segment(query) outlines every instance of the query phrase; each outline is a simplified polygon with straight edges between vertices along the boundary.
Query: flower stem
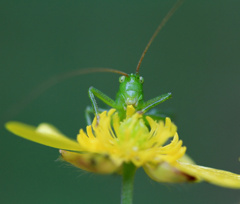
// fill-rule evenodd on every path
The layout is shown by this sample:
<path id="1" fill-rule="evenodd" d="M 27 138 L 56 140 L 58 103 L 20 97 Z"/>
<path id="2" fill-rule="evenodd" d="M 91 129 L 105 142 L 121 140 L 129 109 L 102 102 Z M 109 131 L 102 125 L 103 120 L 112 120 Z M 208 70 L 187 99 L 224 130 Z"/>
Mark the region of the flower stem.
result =
<path id="1" fill-rule="evenodd" d="M 136 169 L 136 167 L 131 163 L 124 163 L 123 166 L 122 183 L 122 189 L 121 200 L 121 204 L 132 204 L 133 190 L 134 177 Z"/>

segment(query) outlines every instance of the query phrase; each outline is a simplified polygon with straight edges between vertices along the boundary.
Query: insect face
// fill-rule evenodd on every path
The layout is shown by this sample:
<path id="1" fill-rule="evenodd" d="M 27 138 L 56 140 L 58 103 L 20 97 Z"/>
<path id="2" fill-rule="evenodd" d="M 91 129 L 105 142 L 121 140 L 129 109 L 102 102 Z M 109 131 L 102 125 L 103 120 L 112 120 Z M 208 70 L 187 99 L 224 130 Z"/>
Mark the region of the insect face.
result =
<path id="1" fill-rule="evenodd" d="M 143 99 L 142 84 L 143 86 L 143 77 L 142 77 L 137 74 L 131 74 L 127 77 L 123 76 L 121 76 L 119 80 L 120 84 L 121 96 L 123 99 L 125 104 L 128 105 L 132 105 L 136 107 L 137 107 L 138 103 Z"/>

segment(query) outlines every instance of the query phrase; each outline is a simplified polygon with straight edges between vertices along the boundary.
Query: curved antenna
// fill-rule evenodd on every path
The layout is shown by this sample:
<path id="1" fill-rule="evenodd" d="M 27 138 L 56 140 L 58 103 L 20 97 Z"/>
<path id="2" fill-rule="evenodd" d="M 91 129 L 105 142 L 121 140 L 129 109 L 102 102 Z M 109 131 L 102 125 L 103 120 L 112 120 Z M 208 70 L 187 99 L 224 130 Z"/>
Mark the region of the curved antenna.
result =
<path id="1" fill-rule="evenodd" d="M 143 59 L 150 46 L 154 40 L 157 35 L 166 23 L 179 7 L 180 7 L 184 0 L 178 0 L 173 6 L 161 22 L 155 31 L 148 43 L 143 52 L 139 61 L 136 69 L 136 73 L 139 73 L 139 69 Z"/>
<path id="2" fill-rule="evenodd" d="M 25 97 L 17 103 L 12 105 L 9 109 L 5 111 L 1 118 L 2 118 L 0 124 L 1 124 L 6 120 L 16 115 L 29 104 L 37 98 L 48 89 L 52 87 L 58 83 L 68 79 L 76 76 L 94 73 L 103 72 L 108 72 L 115 73 L 129 77 L 128 76 L 128 74 L 124 72 L 118 70 L 107 68 L 87 68 L 83 69 L 80 69 L 57 75 L 52 77 L 40 84 L 35 88 Z"/>

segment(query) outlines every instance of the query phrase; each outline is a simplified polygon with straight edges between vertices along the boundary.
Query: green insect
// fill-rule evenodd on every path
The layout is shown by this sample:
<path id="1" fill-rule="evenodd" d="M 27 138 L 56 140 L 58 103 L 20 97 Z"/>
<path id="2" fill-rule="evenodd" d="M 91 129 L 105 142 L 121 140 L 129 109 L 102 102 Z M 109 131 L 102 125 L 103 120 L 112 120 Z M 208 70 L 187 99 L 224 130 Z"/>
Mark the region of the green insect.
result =
<path id="1" fill-rule="evenodd" d="M 97 97 L 107 105 L 117 110 L 120 117 L 120 119 L 124 119 L 126 114 L 126 107 L 131 104 L 135 109 L 137 111 L 145 116 L 150 116 L 157 120 L 163 120 L 166 116 L 158 110 L 153 108 L 163 102 L 171 98 L 171 93 L 164 94 L 147 101 L 144 101 L 143 87 L 144 79 L 143 77 L 139 75 L 139 69 L 142 61 L 147 51 L 155 38 L 159 32 L 169 19 L 180 6 L 184 0 L 178 0 L 161 22 L 152 36 L 144 50 L 139 61 L 136 69 L 136 73 L 127 74 L 123 72 L 114 69 L 102 68 L 90 68 L 78 70 L 73 71 L 56 76 L 53 77 L 41 84 L 35 89 L 25 98 L 17 104 L 9 109 L 10 111 L 5 113 L 8 117 L 13 115 L 12 112 L 15 115 L 45 91 L 54 85 L 60 82 L 73 77 L 86 74 L 100 72 L 109 72 L 116 73 L 122 75 L 119 79 L 119 89 L 116 95 L 116 99 L 114 100 L 109 97 L 105 94 L 99 90 L 93 87 L 89 88 L 88 92 L 92 105 L 87 107 L 85 113 L 86 120 L 88 125 L 90 125 L 92 121 L 91 114 L 95 114 L 99 122 L 99 113 L 106 110 L 98 107 L 96 100 Z M 6 118 L 6 116 L 2 118 Z"/>
<path id="2" fill-rule="evenodd" d="M 137 73 L 128 75 L 121 76 L 119 79 L 120 84 L 119 89 L 116 95 L 116 99 L 115 101 L 94 87 L 90 87 L 88 93 L 93 107 L 87 107 L 86 111 L 86 115 L 87 123 L 91 125 L 91 119 L 89 113 L 95 113 L 95 114 L 99 120 L 99 111 L 102 111 L 103 109 L 100 110 L 97 105 L 95 97 L 99 98 L 101 100 L 109 106 L 116 109 L 121 119 L 125 118 L 127 105 L 131 105 L 140 113 L 145 113 L 159 104 L 171 98 L 171 93 L 164 94 L 152 99 L 145 102 L 143 92 L 143 86 L 144 80 L 142 76 L 141 77 L 137 71 Z M 155 110 L 150 113 L 144 115 L 151 115 L 158 119 L 162 119 L 162 116 L 157 116 L 157 110 Z"/>
<path id="3" fill-rule="evenodd" d="M 140 59 L 136 69 L 136 73 L 127 74 L 123 72 L 115 70 L 106 70 L 106 71 L 118 73 L 122 75 L 119 79 L 119 89 L 116 95 L 116 99 L 114 100 L 109 97 L 105 94 L 99 90 L 93 87 L 89 87 L 88 93 L 93 107 L 87 107 L 86 112 L 86 119 L 88 124 L 91 124 L 91 120 L 90 113 L 94 113 L 99 121 L 99 112 L 104 111 L 98 107 L 95 96 L 109 106 L 116 109 L 121 119 L 125 118 L 126 112 L 126 107 L 131 104 L 135 109 L 137 111 L 142 114 L 150 116 L 158 120 L 164 119 L 164 116 L 155 109 L 152 109 L 156 106 L 172 97 L 171 93 L 164 94 L 147 101 L 144 101 L 143 87 L 144 79 L 143 77 L 139 75 L 139 69 L 142 61 L 147 51 L 154 39 L 165 24 L 168 20 L 182 3 L 181 0 L 176 3 L 161 22 L 148 43 Z"/>

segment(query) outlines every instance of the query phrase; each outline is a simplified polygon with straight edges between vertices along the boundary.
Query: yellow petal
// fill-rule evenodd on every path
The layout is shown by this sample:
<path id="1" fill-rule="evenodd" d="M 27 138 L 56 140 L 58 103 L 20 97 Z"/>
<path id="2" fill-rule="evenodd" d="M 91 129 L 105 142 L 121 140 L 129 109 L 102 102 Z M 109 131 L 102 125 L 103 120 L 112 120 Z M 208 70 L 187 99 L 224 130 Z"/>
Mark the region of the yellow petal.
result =
<path id="1" fill-rule="evenodd" d="M 75 141 L 70 139 L 65 136 L 53 126 L 49 124 L 43 123 L 41 124 L 37 127 L 32 126 L 18 122 L 9 122 L 5 125 L 8 130 L 16 135 L 32 141 L 38 143 L 48 146 L 60 149 L 62 149 L 74 151 L 80 151 L 80 147 L 78 143 Z"/>
<path id="2" fill-rule="evenodd" d="M 126 117 L 130 117 L 135 113 L 135 109 L 132 105 L 128 105 L 127 108 L 126 113 Z"/>
<path id="3" fill-rule="evenodd" d="M 194 177 L 197 177 L 202 179 L 210 183 L 224 187 L 235 188 L 240 188 L 240 175 L 232 173 L 227 171 L 219 170 L 207 167 L 200 166 L 192 164 L 182 162 L 178 161 L 174 166 L 181 171 Z"/>

